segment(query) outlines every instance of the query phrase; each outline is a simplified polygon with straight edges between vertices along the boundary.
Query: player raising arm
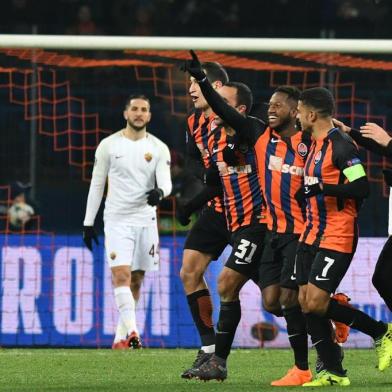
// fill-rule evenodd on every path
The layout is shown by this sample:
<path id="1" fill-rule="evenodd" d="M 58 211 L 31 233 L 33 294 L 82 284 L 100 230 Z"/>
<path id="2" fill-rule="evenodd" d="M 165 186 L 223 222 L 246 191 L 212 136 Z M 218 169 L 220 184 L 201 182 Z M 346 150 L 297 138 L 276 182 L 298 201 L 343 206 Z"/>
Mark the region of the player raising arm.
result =
<path id="1" fill-rule="evenodd" d="M 208 141 L 208 151 L 215 166 L 219 172 L 218 179 L 223 188 L 225 213 L 227 224 L 231 233 L 231 238 L 233 249 L 218 279 L 218 290 L 221 301 L 221 305 L 217 327 L 215 354 L 194 372 L 194 376 L 203 380 L 215 379 L 222 380 L 227 377 L 226 361 L 229 354 L 236 330 L 241 317 L 241 307 L 239 299 L 239 293 L 243 285 L 250 279 L 258 282 L 258 270 L 265 231 L 265 209 L 263 196 L 258 182 L 256 162 L 253 147 L 231 153 L 238 141 L 236 130 L 227 120 L 224 114 L 215 118 Z M 259 120 L 248 115 L 250 109 L 252 105 L 252 94 L 249 88 L 241 83 L 230 82 L 218 90 L 227 104 L 221 99 L 224 105 L 243 119 L 247 126 L 259 129 L 264 129 L 264 124 Z M 186 64 L 186 69 L 198 82 L 208 103 L 212 104 L 204 94 L 203 83 L 209 83 L 198 61 L 195 68 L 193 61 Z M 209 169 L 206 183 L 210 183 L 212 177 L 217 178 L 213 173 L 213 169 Z M 227 159 L 230 154 L 232 159 Z"/>
<path id="2" fill-rule="evenodd" d="M 192 366 L 184 371 L 181 375 L 182 378 L 192 378 L 194 369 L 198 368 L 211 357 L 215 350 L 215 332 L 212 319 L 213 308 L 210 293 L 204 275 L 211 261 L 218 258 L 230 241 L 230 235 L 227 228 L 223 210 L 222 192 L 220 187 L 216 187 L 211 194 L 211 189 L 206 188 L 185 203 L 178 203 L 177 217 L 183 225 L 189 224 L 189 216 L 194 210 L 204 207 L 199 217 L 189 232 L 185 242 L 181 269 L 180 274 L 190 311 L 201 340 L 201 347 Z M 198 182 L 204 180 L 204 173 L 211 165 L 211 158 L 208 152 L 208 140 L 214 115 L 211 108 L 201 92 L 199 84 L 194 78 L 190 76 L 189 94 L 196 110 L 188 119 L 187 146 L 187 169 L 189 173 L 188 180 L 191 186 Z M 211 62 L 205 62 L 202 67 L 214 88 L 218 88 L 228 82 L 228 75 L 224 69 L 219 63 Z"/>
<path id="3" fill-rule="evenodd" d="M 302 186 L 304 162 L 310 145 L 310 137 L 296 129 L 297 103 L 300 91 L 287 85 L 278 88 L 271 98 L 269 112 L 271 126 L 267 128 L 258 120 L 238 111 L 247 90 L 240 84 L 229 84 L 215 92 L 200 72 L 196 54 L 191 52 L 193 59 L 188 65 L 194 77 L 198 78 L 201 90 L 214 111 L 220 118 L 215 120 L 216 125 L 224 119 L 226 131 L 228 126 L 236 132 L 222 154 L 223 163 L 219 161 L 219 155 L 215 154 L 218 158 L 218 165 L 232 165 L 236 154 L 241 155 L 240 150 L 245 146 L 251 150 L 255 159 L 258 173 L 258 185 L 263 191 L 267 206 L 268 230 L 259 272 L 259 285 L 262 290 L 263 304 L 265 309 L 278 316 L 282 315 L 282 306 L 295 356 L 295 365 L 284 378 L 273 383 L 273 385 L 300 385 L 310 380 L 312 376 L 308 366 L 308 353 L 306 323 L 298 302 L 298 287 L 293 279 L 295 251 L 304 222 L 304 211 L 294 198 L 294 194 Z M 218 139 L 218 131 L 213 138 Z M 212 151 L 216 150 L 213 144 Z"/>
<path id="4" fill-rule="evenodd" d="M 107 179 L 109 183 L 104 212 L 104 222 L 106 257 L 111 269 L 115 300 L 119 313 L 119 320 L 112 348 L 116 349 L 141 348 L 141 343 L 135 317 L 135 307 L 140 295 L 140 288 L 146 271 L 156 271 L 159 267 L 159 240 L 157 224 L 156 207 L 162 198 L 170 194 L 172 187 L 170 173 L 170 153 L 168 147 L 160 140 L 145 130 L 151 118 L 149 99 L 142 95 L 133 95 L 126 102 L 124 116 L 126 127 L 101 141 L 96 151 L 94 167 L 87 202 L 86 213 L 84 221 L 83 238 L 87 247 L 92 251 L 92 240 L 98 243 L 96 234 L 93 227 L 95 218 L 99 208 Z"/>

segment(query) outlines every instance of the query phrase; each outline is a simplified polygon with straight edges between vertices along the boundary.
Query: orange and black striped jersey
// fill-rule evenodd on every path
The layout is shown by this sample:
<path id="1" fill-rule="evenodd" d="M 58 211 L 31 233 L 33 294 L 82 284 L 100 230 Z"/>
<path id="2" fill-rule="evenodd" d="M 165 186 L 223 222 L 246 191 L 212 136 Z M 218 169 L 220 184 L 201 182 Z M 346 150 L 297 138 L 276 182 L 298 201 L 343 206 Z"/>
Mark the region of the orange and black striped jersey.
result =
<path id="1" fill-rule="evenodd" d="M 211 132 L 211 124 L 214 117 L 213 112 L 207 119 L 202 112 L 198 110 L 194 113 L 188 117 L 188 138 L 191 138 L 193 140 L 199 151 L 203 162 L 204 168 L 208 169 L 211 165 L 211 158 L 208 149 L 208 139 Z M 217 196 L 208 202 L 208 206 L 212 207 L 216 211 L 222 213 L 223 211 L 223 202 L 221 197 Z"/>
<path id="2" fill-rule="evenodd" d="M 188 133 L 189 137 L 193 139 L 201 155 L 203 163 L 205 168 L 210 168 L 210 158 L 208 150 L 208 138 L 211 131 L 211 123 L 214 118 L 214 114 L 212 114 L 206 118 L 201 111 L 197 111 L 188 117 Z"/>
<path id="3" fill-rule="evenodd" d="M 322 193 L 307 199 L 305 226 L 300 241 L 323 248 L 350 254 L 355 251 L 358 233 L 357 221 L 358 209 L 358 199 L 329 196 Z M 327 184 L 341 184 L 348 183 L 347 174 L 353 167 L 360 167 L 364 175 L 357 147 L 351 139 L 336 128 L 332 128 L 326 138 L 314 141 L 310 149 L 304 168 L 304 185 L 312 185 L 320 182 Z"/>
<path id="4" fill-rule="evenodd" d="M 234 108 L 229 106 L 212 87 L 207 79 L 199 84 L 205 98 L 215 113 L 234 129 L 238 137 L 239 144 L 244 143 L 252 149 L 256 159 L 260 186 L 267 202 L 269 214 L 269 228 L 283 233 L 300 233 L 303 228 L 304 220 L 304 211 L 299 207 L 294 195 L 299 188 L 303 179 L 303 172 L 304 158 L 308 152 L 310 140 L 305 143 L 306 135 L 299 132 L 291 138 L 280 138 L 278 134 L 265 126 L 263 122 L 261 126 L 254 126 L 250 116 L 243 116 Z"/>
<path id="5" fill-rule="evenodd" d="M 209 138 L 208 147 L 212 160 L 219 170 L 224 196 L 224 204 L 228 227 L 232 233 L 242 227 L 257 223 L 265 223 L 265 204 L 262 191 L 259 182 L 255 152 L 253 146 L 248 148 L 247 151 L 237 153 L 238 162 L 234 166 L 229 166 L 225 161 L 223 157 L 225 147 L 230 147 L 236 143 L 235 137 L 228 135 L 221 125 L 213 129 Z M 264 124 L 259 120 L 255 118 L 248 117 L 248 121 L 253 123 L 260 128 L 264 128 Z"/>
<path id="6" fill-rule="evenodd" d="M 304 164 L 311 144 L 311 139 L 309 134 L 304 132 L 298 132 L 290 137 L 282 137 L 274 130 L 268 127 L 261 135 L 253 135 L 252 139 L 256 139 L 255 146 L 260 183 L 263 190 L 267 206 L 267 222 L 269 230 L 280 233 L 292 233 L 301 234 L 303 230 L 305 219 L 305 202 L 301 207 L 294 197 L 296 193 L 303 185 Z"/>

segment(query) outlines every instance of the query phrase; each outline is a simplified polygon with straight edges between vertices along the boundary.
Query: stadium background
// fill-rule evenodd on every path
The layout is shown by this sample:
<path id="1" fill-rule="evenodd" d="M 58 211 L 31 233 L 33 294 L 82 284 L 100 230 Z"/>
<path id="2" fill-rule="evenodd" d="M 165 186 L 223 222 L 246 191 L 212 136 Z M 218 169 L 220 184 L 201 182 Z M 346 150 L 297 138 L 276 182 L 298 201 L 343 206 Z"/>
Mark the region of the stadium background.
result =
<path id="1" fill-rule="evenodd" d="M 175 193 L 180 193 L 184 176 L 183 163 L 185 120 L 192 107 L 187 95 L 187 79 L 178 67 L 188 55 L 186 51 L 95 51 L 23 50 L 0 49 L 0 204 L 8 208 L 12 201 L 10 184 L 16 180 L 33 182 L 30 201 L 38 213 L 23 230 L 11 228 L 6 213 L 0 217 L 1 273 L 0 345 L 107 346 L 111 344 L 111 333 L 116 315 L 111 298 L 111 290 L 101 246 L 91 255 L 82 245 L 80 235 L 95 146 L 104 136 L 123 126 L 122 112 L 125 99 L 131 93 L 143 93 L 151 97 L 153 117 L 150 130 L 169 145 L 173 156 Z M 265 116 L 265 103 L 277 85 L 294 84 L 301 88 L 323 85 L 331 88 L 337 100 L 337 117 L 356 127 L 367 121 L 373 121 L 388 129 L 391 123 L 391 81 L 392 56 L 294 53 L 225 53 L 201 52 L 202 60 L 220 61 L 227 68 L 231 78 L 249 84 L 255 95 L 255 114 Z M 218 32 L 216 20 L 227 16 L 212 15 L 197 32 L 201 35 L 217 35 L 229 30 L 228 35 L 299 36 L 357 36 L 365 33 L 379 38 L 390 36 L 390 28 L 383 18 L 389 9 L 388 2 L 351 1 L 351 14 L 360 15 L 350 19 L 348 11 L 343 12 L 336 2 L 305 2 L 307 6 L 290 8 L 294 2 L 278 1 L 270 5 L 273 11 L 262 27 L 252 11 L 255 2 L 248 2 L 247 17 L 242 18 L 237 1 L 224 3 L 239 20 L 222 20 Z M 105 10 L 104 2 L 94 2 L 62 1 L 51 18 L 34 14 L 28 1 L 12 1 L 14 7 L 25 4 L 25 19 L 20 8 L 8 12 L 13 18 L 0 20 L 1 32 L 140 34 L 196 34 L 195 20 L 203 16 L 203 7 L 187 14 L 176 1 L 149 2 L 149 7 L 138 2 L 128 2 L 130 19 L 121 22 Z M 173 347 L 198 345 L 179 279 L 183 234 L 173 218 L 173 203 L 167 202 L 161 208 L 162 271 L 147 280 L 139 309 L 139 322 L 145 326 L 143 336 L 147 345 Z M 345 287 L 356 304 L 375 316 L 389 321 L 392 317 L 372 291 L 370 275 L 383 239 L 387 232 L 387 190 L 382 183 L 381 168 L 387 165 L 386 161 L 362 151 L 371 181 L 372 193 L 361 211 L 360 222 L 362 242 Z M 277 324 L 282 332 L 274 345 L 287 345 L 282 324 L 260 309 L 260 298 L 254 287 L 248 287 L 241 296 L 245 309 L 236 344 L 252 347 L 261 343 L 250 334 L 253 324 L 264 320 Z M 276 27 L 282 13 L 303 19 L 314 10 L 312 6 L 322 6 L 311 24 L 286 22 L 283 30 Z M 176 17 L 183 21 L 188 14 L 188 23 L 167 23 L 172 8 L 178 7 Z M 212 287 L 222 263 L 218 262 L 211 267 L 208 278 Z M 80 21 L 80 8 L 90 8 L 91 21 Z M 361 6 L 378 3 L 378 15 L 363 11 Z M 353 336 L 352 345 L 369 345 L 369 339 Z M 133 31 L 120 31 L 123 25 L 132 26 Z M 97 219 L 97 226 L 102 234 L 101 214 Z M 215 9 L 222 7 L 221 1 L 215 1 Z M 163 19 L 156 23 L 158 10 Z"/>

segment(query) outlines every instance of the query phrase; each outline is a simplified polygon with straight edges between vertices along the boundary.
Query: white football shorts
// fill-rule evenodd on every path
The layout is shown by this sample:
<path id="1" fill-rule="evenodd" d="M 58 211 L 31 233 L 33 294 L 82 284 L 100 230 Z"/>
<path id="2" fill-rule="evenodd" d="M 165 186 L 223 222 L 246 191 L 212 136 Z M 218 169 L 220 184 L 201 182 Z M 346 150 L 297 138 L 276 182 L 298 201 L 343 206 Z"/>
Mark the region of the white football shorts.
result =
<path id="1" fill-rule="evenodd" d="M 130 266 L 132 271 L 140 270 L 145 271 L 155 271 L 159 270 L 159 237 L 157 225 L 146 226 L 142 227 L 130 225 L 124 222 L 114 221 L 105 221 L 104 229 L 105 233 L 105 245 L 106 255 L 110 268 L 125 265 Z"/>

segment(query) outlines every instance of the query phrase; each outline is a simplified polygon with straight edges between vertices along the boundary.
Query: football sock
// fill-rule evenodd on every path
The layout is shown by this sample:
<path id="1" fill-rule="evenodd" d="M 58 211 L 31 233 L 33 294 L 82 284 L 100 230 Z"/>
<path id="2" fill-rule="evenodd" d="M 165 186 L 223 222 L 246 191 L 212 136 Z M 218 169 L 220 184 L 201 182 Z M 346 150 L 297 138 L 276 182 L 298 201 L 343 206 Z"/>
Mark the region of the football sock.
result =
<path id="1" fill-rule="evenodd" d="M 287 330 L 289 341 L 294 353 L 295 364 L 299 369 L 304 370 L 308 370 L 308 338 L 306 326 L 306 320 L 304 315 L 299 305 L 291 308 L 283 308 L 283 315 L 286 321 L 287 325 Z"/>
<path id="2" fill-rule="evenodd" d="M 129 287 L 125 286 L 121 286 L 114 289 L 115 300 L 117 307 L 119 311 L 121 320 L 128 333 L 133 331 L 138 332 L 136 324 L 135 307 L 135 302 L 133 296 Z"/>
<path id="3" fill-rule="evenodd" d="M 210 346 L 215 344 L 215 333 L 213 325 L 212 316 L 212 303 L 210 294 L 208 289 L 203 289 L 195 292 L 191 294 L 187 295 L 188 304 L 195 324 L 200 336 L 202 346 Z"/>
<path id="4" fill-rule="evenodd" d="M 357 309 L 345 306 L 338 303 L 339 302 L 331 298 L 325 317 L 341 322 L 370 336 L 374 339 L 376 339 L 383 335 L 387 330 L 387 326 L 383 322 L 375 320 L 363 312 Z"/>
<path id="5" fill-rule="evenodd" d="M 116 343 L 122 340 L 126 339 L 126 338 L 128 331 L 122 322 L 121 318 L 120 316 L 117 324 L 115 336 L 114 341 Z"/>
<path id="6" fill-rule="evenodd" d="M 329 371 L 340 375 L 345 374 L 345 372 L 342 367 L 341 358 L 341 351 L 339 346 L 333 342 L 331 334 L 331 323 L 327 318 L 318 316 L 310 313 L 306 313 L 305 316 L 307 324 L 307 330 L 311 337 L 312 342 L 315 347 L 320 358 L 324 365 L 324 368 Z"/>
<path id="7" fill-rule="evenodd" d="M 230 352 L 232 344 L 235 334 L 236 330 L 241 318 L 241 308 L 240 301 L 235 301 L 231 302 L 221 302 L 220 307 L 219 319 L 217 327 L 216 340 L 215 355 L 222 359 L 226 360 Z"/>

